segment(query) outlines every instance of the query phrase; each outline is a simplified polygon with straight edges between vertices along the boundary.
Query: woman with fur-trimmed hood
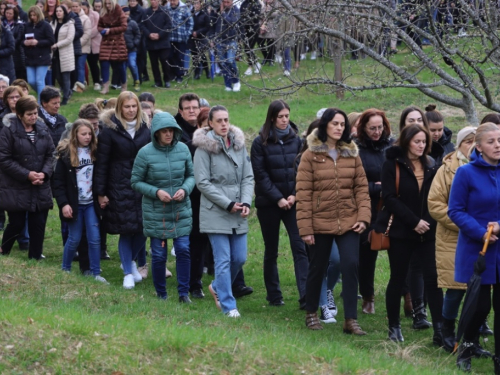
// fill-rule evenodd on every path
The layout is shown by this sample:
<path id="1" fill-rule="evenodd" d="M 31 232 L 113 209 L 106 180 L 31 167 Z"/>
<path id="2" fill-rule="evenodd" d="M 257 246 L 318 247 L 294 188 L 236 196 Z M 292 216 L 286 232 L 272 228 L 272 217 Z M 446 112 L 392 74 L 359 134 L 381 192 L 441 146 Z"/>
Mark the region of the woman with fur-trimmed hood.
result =
<path id="1" fill-rule="evenodd" d="M 316 129 L 307 138 L 308 148 L 302 155 L 296 180 L 297 204 L 297 219 L 300 235 L 309 247 L 309 269 L 306 287 L 306 326 L 310 329 L 317 330 L 322 329 L 317 313 L 322 282 L 327 268 L 333 241 L 338 244 L 340 255 L 340 264 L 343 277 L 342 289 L 345 309 L 345 321 L 343 327 L 345 333 L 360 335 L 366 334 L 357 323 L 357 304 L 359 247 L 360 235 L 371 221 L 371 211 L 368 184 L 356 144 L 350 141 L 350 126 L 346 114 L 339 109 L 329 108 L 323 114 Z"/>
<path id="2" fill-rule="evenodd" d="M 229 317 L 234 318 L 240 317 L 232 291 L 232 283 L 245 262 L 247 255 L 247 232 L 249 231 L 247 219 L 252 201 L 254 177 L 249 156 L 245 147 L 245 135 L 239 128 L 229 124 L 229 115 L 227 109 L 222 106 L 216 106 L 211 108 L 208 119 L 209 127 L 201 128 L 194 132 L 193 143 L 197 148 L 194 157 L 194 171 L 196 184 L 201 193 L 200 212 L 200 233 L 207 233 L 213 249 L 215 265 L 215 280 L 209 285 L 209 289 L 216 302 L 216 306 Z"/>

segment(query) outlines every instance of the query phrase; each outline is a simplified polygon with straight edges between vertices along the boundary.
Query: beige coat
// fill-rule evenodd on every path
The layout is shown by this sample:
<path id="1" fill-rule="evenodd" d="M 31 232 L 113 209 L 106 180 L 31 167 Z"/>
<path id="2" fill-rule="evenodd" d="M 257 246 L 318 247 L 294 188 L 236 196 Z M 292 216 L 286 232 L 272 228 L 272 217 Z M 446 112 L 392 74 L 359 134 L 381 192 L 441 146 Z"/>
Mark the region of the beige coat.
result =
<path id="1" fill-rule="evenodd" d="M 89 54 L 91 50 L 91 38 L 92 26 L 90 18 L 87 16 L 83 10 L 81 10 L 79 14 L 83 27 L 84 31 L 82 36 L 80 39 L 83 54 Z"/>
<path id="2" fill-rule="evenodd" d="M 70 72 L 75 70 L 75 57 L 73 45 L 73 41 L 75 36 L 75 32 L 74 21 L 70 19 L 69 21 L 62 25 L 59 31 L 58 38 L 57 46 L 59 51 L 59 56 L 60 66 L 61 72 Z M 51 23 L 52 28 L 55 33 L 56 23 L 52 22 Z"/>
<path id="3" fill-rule="evenodd" d="M 301 237 L 316 234 L 328 234 L 341 235 L 349 231 L 356 222 L 364 222 L 369 225 L 371 218 L 371 205 L 366 175 L 355 143 L 337 142 L 337 149 L 338 156 L 336 162 L 328 155 L 328 145 L 319 141 L 316 129 L 307 138 L 309 148 L 302 155 L 296 179 L 297 221 Z"/>
<path id="4" fill-rule="evenodd" d="M 438 288 L 466 289 L 466 284 L 454 282 L 455 260 L 455 256 L 459 230 L 447 215 L 448 207 L 448 203 L 452 182 L 459 166 L 459 162 L 456 151 L 447 155 L 443 160 L 443 164 L 437 172 L 432 183 L 428 198 L 428 206 L 431 216 L 437 221 L 436 238 L 436 264 L 438 276 Z"/>

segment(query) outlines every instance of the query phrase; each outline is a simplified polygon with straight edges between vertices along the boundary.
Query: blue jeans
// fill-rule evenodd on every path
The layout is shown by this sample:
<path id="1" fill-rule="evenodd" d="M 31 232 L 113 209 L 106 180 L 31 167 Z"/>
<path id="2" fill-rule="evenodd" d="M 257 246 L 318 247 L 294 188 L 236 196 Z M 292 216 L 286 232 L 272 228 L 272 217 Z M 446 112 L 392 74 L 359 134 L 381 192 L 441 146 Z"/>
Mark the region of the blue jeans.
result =
<path id="1" fill-rule="evenodd" d="M 166 265 L 168 248 L 166 239 L 151 238 L 152 264 L 152 275 L 153 281 L 157 295 L 160 298 L 166 299 L 167 297 L 165 271 L 166 273 Z M 176 259 L 176 270 L 178 285 L 178 290 L 179 296 L 187 296 L 189 291 L 190 273 L 190 267 L 189 236 L 182 236 L 173 239 L 173 246 L 175 247 Z"/>
<path id="2" fill-rule="evenodd" d="M 329 265 L 325 276 L 326 276 L 322 283 L 320 299 L 319 305 L 323 306 L 327 304 L 327 290 L 333 290 L 339 278 L 340 274 L 340 256 L 338 246 L 334 240 L 331 250 L 329 261 Z"/>
<path id="3" fill-rule="evenodd" d="M 85 67 L 87 58 L 87 54 L 83 54 L 78 57 L 77 62 L 76 69 L 77 67 L 77 81 L 81 83 L 84 83 L 85 81 Z"/>
<path id="4" fill-rule="evenodd" d="M 27 66 L 26 68 L 27 72 L 27 76 L 28 82 L 33 89 L 37 91 L 38 97 L 39 98 L 41 92 L 45 86 L 45 79 L 49 66 Z M 37 100 L 40 102 L 40 99 Z"/>
<path id="5" fill-rule="evenodd" d="M 139 76 L 137 62 L 137 52 L 135 51 L 133 52 L 128 52 L 128 60 L 127 65 L 130 70 L 134 81 L 138 81 L 139 80 Z"/>
<path id="6" fill-rule="evenodd" d="M 231 88 L 233 83 L 234 84 L 239 82 L 238 74 L 238 70 L 235 59 L 237 50 L 237 41 L 229 41 L 231 42 L 217 44 L 217 56 L 219 64 L 221 68 L 224 79 L 225 86 Z"/>
<path id="7" fill-rule="evenodd" d="M 232 293 L 232 284 L 238 273 L 242 269 L 247 257 L 247 234 L 208 234 L 209 239 L 213 249 L 215 273 L 215 278 L 212 284 L 213 289 L 217 293 L 223 314 L 231 310 L 236 309 L 236 301 Z"/>
<path id="8" fill-rule="evenodd" d="M 127 76 L 126 72 L 127 64 L 126 62 L 108 61 L 100 61 L 101 65 L 101 71 L 103 82 L 105 83 L 109 82 L 110 78 L 110 73 L 109 75 L 110 67 L 111 65 L 114 71 L 115 70 L 116 70 L 118 74 L 120 81 L 120 83 L 126 83 L 127 81 Z"/>
<path id="9" fill-rule="evenodd" d="M 64 248 L 62 269 L 66 271 L 70 271 L 72 262 L 76 251 L 81 239 L 84 226 L 86 231 L 88 246 L 88 253 L 90 264 L 90 269 L 93 275 L 96 276 L 100 274 L 100 239 L 99 220 L 95 212 L 93 203 L 83 205 L 78 205 L 78 213 L 72 213 L 78 215 L 76 219 L 68 223 L 69 235 Z"/>
<path id="10" fill-rule="evenodd" d="M 136 259 L 138 254 L 141 249 L 145 249 L 146 243 L 146 237 L 141 233 L 137 233 L 133 234 L 120 234 L 118 245 L 118 249 L 120 258 L 123 268 L 124 275 L 132 274 L 131 264 L 134 259 Z"/>
<path id="11" fill-rule="evenodd" d="M 457 318 L 459 309 L 463 298 L 465 294 L 466 290 L 454 289 L 447 289 L 444 297 L 443 304 L 442 315 L 444 319 L 453 320 Z"/>
<path id="12" fill-rule="evenodd" d="M 285 47 L 284 51 L 283 62 L 284 66 L 284 70 L 291 71 L 291 48 L 289 47 Z"/>

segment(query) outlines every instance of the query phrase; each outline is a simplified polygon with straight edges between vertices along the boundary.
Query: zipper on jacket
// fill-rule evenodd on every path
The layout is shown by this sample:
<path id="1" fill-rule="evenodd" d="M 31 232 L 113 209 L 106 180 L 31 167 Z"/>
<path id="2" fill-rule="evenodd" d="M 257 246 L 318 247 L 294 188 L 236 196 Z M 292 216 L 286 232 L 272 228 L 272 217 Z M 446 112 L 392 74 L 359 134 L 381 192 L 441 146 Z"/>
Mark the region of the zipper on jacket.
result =
<path id="1" fill-rule="evenodd" d="M 279 143 L 280 143 L 283 157 L 283 158 L 286 162 L 286 156 L 284 147 L 284 143 L 280 138 Z M 287 184 L 286 186 L 288 187 L 288 168 L 285 167 L 285 181 Z M 287 192 L 288 196 L 290 195 L 288 189 Z M 318 209 L 319 207 L 319 201 L 317 207 Z"/>
<path id="2" fill-rule="evenodd" d="M 337 218 L 339 230 L 339 235 L 340 235 L 342 231 L 341 228 L 340 218 L 339 199 L 339 193 L 338 176 L 338 172 L 336 160 L 332 160 L 334 161 L 335 169 L 335 176 L 337 195 Z"/>

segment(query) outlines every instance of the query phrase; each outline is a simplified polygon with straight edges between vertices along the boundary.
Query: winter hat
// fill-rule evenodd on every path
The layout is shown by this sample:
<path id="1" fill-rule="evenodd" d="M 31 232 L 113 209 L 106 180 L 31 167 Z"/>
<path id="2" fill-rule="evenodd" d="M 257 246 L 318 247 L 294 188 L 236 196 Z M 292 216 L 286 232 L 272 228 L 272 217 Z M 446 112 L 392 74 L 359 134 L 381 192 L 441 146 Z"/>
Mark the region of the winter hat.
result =
<path id="1" fill-rule="evenodd" d="M 200 107 L 207 107 L 209 108 L 210 106 L 208 101 L 204 98 L 201 98 L 199 99 Z"/>
<path id="2" fill-rule="evenodd" d="M 320 119 L 324 113 L 327 109 L 328 108 L 322 108 L 317 112 L 316 117 L 318 119 Z"/>
<path id="3" fill-rule="evenodd" d="M 460 147 L 460 145 L 465 138 L 471 134 L 476 134 L 476 127 L 468 126 L 466 126 L 458 132 L 457 137 L 457 144 L 456 142 L 457 147 Z"/>

